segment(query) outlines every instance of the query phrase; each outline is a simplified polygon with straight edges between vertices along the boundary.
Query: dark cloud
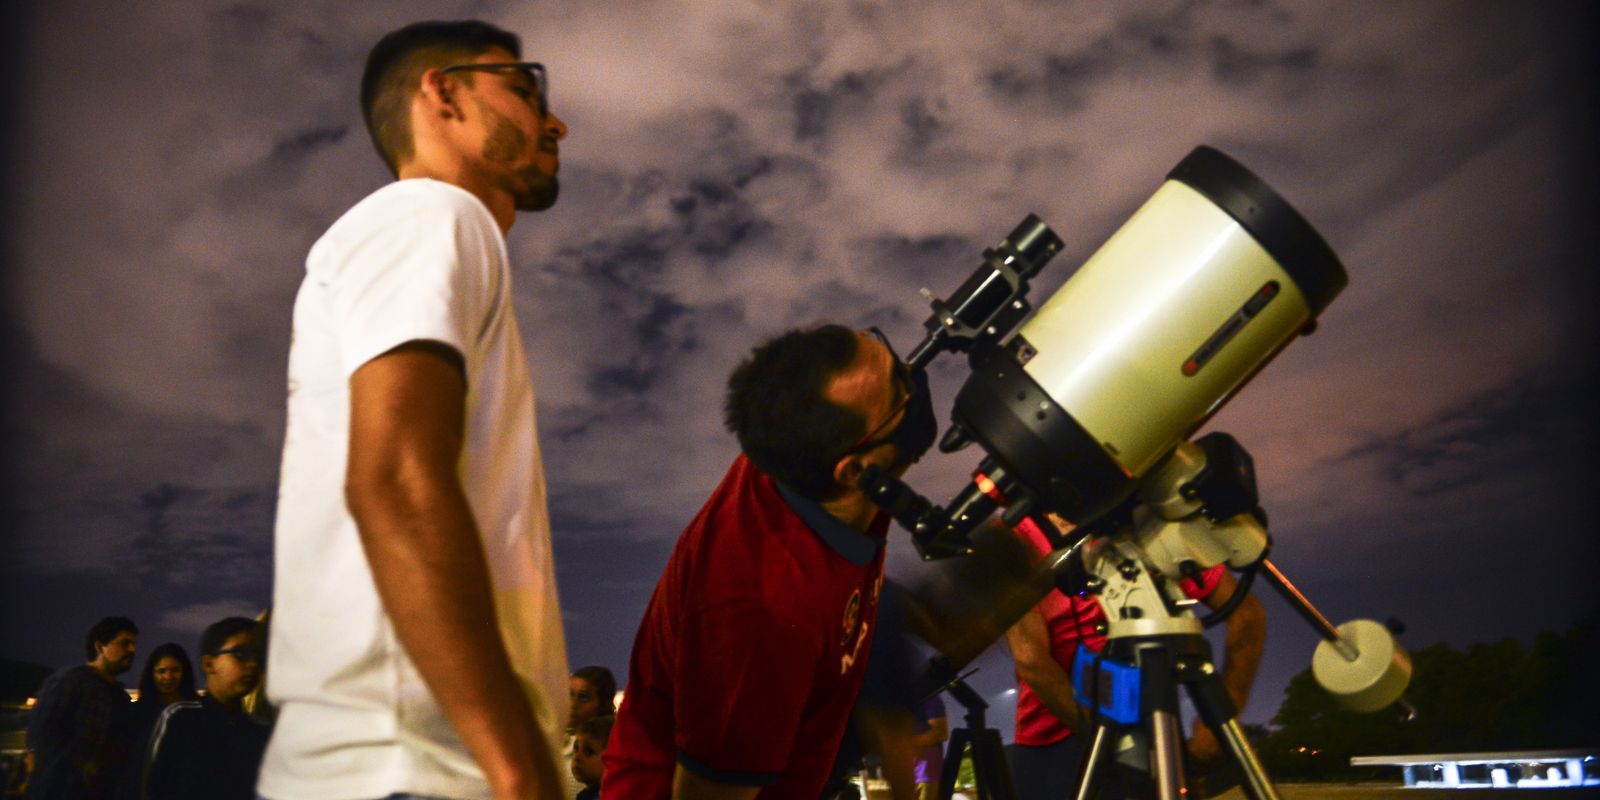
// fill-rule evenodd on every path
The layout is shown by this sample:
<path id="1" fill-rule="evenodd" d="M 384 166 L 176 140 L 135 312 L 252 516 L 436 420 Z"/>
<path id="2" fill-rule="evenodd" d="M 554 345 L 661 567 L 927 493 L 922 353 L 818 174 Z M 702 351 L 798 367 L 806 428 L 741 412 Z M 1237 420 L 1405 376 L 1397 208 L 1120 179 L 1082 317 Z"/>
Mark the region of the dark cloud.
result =
<path id="1" fill-rule="evenodd" d="M 309 151 L 340 143 L 349 131 L 349 125 L 335 125 L 304 130 L 278 140 L 274 145 L 269 158 L 273 161 L 278 162 L 303 158 Z"/>
<path id="2" fill-rule="evenodd" d="M 131 539 L 133 563 L 127 572 L 149 588 L 192 590 L 225 588 L 263 598 L 267 597 L 269 570 L 264 568 L 271 558 L 270 535 L 276 495 L 275 486 L 181 486 L 161 482 L 140 493 L 138 500 L 143 526 Z"/>
<path id="3" fill-rule="evenodd" d="M 1255 84 L 1267 77 L 1278 76 L 1291 80 L 1307 81 L 1315 77 L 1314 72 L 1319 60 L 1317 48 L 1307 46 L 1293 47 L 1276 51 L 1250 49 L 1247 45 L 1235 42 L 1225 37 L 1215 37 L 1209 43 L 1213 61 L 1213 75 L 1223 84 Z"/>
<path id="4" fill-rule="evenodd" d="M 902 106 L 900 117 L 905 129 L 904 147 L 913 156 L 924 152 L 941 139 L 950 134 L 948 124 L 943 118 L 948 111 L 944 103 L 936 99 L 918 97 L 905 102 Z"/>
<path id="5" fill-rule="evenodd" d="M 793 95 L 794 137 L 798 140 L 825 143 L 831 128 L 839 121 L 847 119 L 875 101 L 891 76 L 890 70 L 850 71 L 820 86 L 812 86 L 806 75 L 793 75 L 786 81 Z"/>
<path id="6" fill-rule="evenodd" d="M 632 327 L 632 343 L 636 348 L 624 366 L 601 368 L 592 377 L 590 388 L 598 396 L 638 396 L 647 394 L 656 384 L 657 373 L 664 367 L 667 357 L 695 351 L 697 343 L 692 331 L 682 330 L 674 332 L 687 318 L 688 308 L 663 294 L 651 298 L 651 309 Z"/>
<path id="7" fill-rule="evenodd" d="M 1565 365 L 1568 369 L 1535 371 L 1447 411 L 1438 418 L 1404 431 L 1382 443 L 1353 452 L 1351 458 L 1374 457 L 1384 468 L 1384 478 L 1420 497 L 1456 492 L 1503 479 L 1509 471 L 1532 471 L 1544 474 L 1545 479 L 1578 485 L 1593 470 L 1586 457 L 1594 432 L 1588 400 L 1594 372 L 1579 365 Z"/>
<path id="8" fill-rule="evenodd" d="M 16 420 L 14 457 L 29 468 L 15 475 L 10 501 L 23 505 L 22 522 L 13 529 L 22 547 L 13 550 L 5 569 L 51 572 L 77 569 L 151 579 L 181 578 L 205 570 L 207 562 L 227 552 L 231 579 L 265 574 L 276 472 L 258 456 L 262 448 L 275 447 L 259 427 L 198 418 L 173 417 L 132 407 L 82 384 L 69 374 L 40 362 L 21 347 L 11 364 L 18 381 L 15 399 L 25 414 Z"/>

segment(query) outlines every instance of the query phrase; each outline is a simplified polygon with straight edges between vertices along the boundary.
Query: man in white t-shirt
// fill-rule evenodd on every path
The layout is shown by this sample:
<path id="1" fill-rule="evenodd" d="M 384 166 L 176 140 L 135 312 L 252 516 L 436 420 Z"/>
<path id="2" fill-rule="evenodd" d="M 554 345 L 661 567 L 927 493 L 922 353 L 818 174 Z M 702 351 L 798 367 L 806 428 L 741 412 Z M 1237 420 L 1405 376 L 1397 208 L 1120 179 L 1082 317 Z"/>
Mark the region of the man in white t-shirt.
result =
<path id="1" fill-rule="evenodd" d="M 563 784 L 558 768 L 568 672 L 555 584 L 544 479 L 536 438 L 533 389 L 513 309 L 505 236 L 518 210 L 543 210 L 557 199 L 557 145 L 567 128 L 547 107 L 543 67 L 522 61 L 517 37 L 478 21 L 410 25 L 385 37 L 368 57 L 361 104 L 375 145 L 399 180 L 373 193 L 341 217 L 312 248 L 294 311 L 287 424 L 276 526 L 274 603 L 266 679 L 269 699 L 281 708 L 256 788 L 271 800 L 386 798 L 554 798 Z"/>

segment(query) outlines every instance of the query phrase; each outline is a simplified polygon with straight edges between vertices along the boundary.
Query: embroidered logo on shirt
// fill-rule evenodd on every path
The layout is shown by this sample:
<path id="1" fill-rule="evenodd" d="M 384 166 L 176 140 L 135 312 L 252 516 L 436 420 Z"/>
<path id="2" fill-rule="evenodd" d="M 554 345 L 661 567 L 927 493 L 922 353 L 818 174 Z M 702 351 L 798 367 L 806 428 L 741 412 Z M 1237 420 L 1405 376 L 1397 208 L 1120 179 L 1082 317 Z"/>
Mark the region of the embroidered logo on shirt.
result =
<path id="1" fill-rule="evenodd" d="M 860 589 L 856 589 L 850 597 L 845 610 L 843 620 L 843 635 L 840 642 L 841 647 L 846 646 L 860 621 L 861 593 Z"/>
<path id="2" fill-rule="evenodd" d="M 841 675 L 846 674 L 860 656 L 862 646 L 870 630 L 870 623 L 863 622 L 860 626 L 859 633 L 854 646 L 850 651 L 841 655 Z"/>

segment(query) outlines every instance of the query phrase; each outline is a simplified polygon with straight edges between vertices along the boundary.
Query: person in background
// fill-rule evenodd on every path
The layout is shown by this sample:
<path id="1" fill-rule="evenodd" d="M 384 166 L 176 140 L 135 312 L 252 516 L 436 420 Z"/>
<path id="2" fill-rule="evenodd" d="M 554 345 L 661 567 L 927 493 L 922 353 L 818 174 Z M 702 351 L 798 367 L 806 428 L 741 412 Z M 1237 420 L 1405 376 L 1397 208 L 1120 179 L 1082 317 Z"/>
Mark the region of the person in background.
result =
<path id="1" fill-rule="evenodd" d="M 169 642 L 156 647 L 147 659 L 138 682 L 138 698 L 133 705 L 136 715 L 140 714 L 142 709 L 155 709 L 143 713 L 149 713 L 152 722 L 167 705 L 184 700 L 197 699 L 196 680 L 192 663 L 187 653 L 180 644 Z"/>
<path id="2" fill-rule="evenodd" d="M 606 748 L 615 719 L 614 715 L 606 714 L 587 718 L 578 728 L 575 735 L 576 742 L 575 753 L 570 769 L 574 778 L 585 787 L 576 795 L 576 800 L 598 800 L 604 772 L 604 765 L 601 757 Z"/>
<path id="3" fill-rule="evenodd" d="M 1099 653 L 1107 643 L 1101 627 L 1105 614 L 1095 598 L 1052 591 L 1007 632 L 1007 642 L 1015 663 L 1018 686 L 1014 743 L 1008 748 L 1008 759 L 1018 800 L 1058 800 L 1070 796 L 1076 786 L 1088 736 L 1078 734 L 1090 728 L 1091 716 L 1078 705 L 1069 675 L 1080 643 Z M 1262 653 L 1266 627 L 1264 610 L 1256 596 L 1249 594 L 1225 622 L 1226 635 L 1222 670 L 1224 687 L 1239 713 L 1243 713 Z M 1221 564 L 1180 582 L 1183 592 L 1215 610 L 1238 590 L 1238 583 Z M 1222 764 L 1220 744 L 1198 717 L 1185 748 L 1190 767 L 1202 773 Z M 1039 528 L 1018 526 L 1016 534 L 1042 558 L 1052 547 Z M 1124 788 L 1115 781 L 1101 781 L 1100 794 L 1108 799 L 1122 797 Z M 1064 530 L 1071 527 L 1066 520 L 1052 515 L 1052 521 Z"/>
<path id="4" fill-rule="evenodd" d="M 944 742 L 950 737 L 946 708 L 940 696 L 936 694 L 925 699 L 919 714 L 920 730 L 913 738 L 913 745 L 920 747 L 915 761 L 914 770 L 918 800 L 935 800 L 944 765 Z"/>
<path id="5" fill-rule="evenodd" d="M 30 715 L 25 740 L 35 756 L 35 767 L 26 796 L 32 800 L 97 800 L 110 797 L 122 774 L 129 747 L 129 696 L 117 677 L 131 668 L 136 654 L 138 627 L 127 617 L 115 616 L 101 619 L 85 634 L 86 663 L 64 668 L 50 675 L 40 687 L 37 704 Z"/>
<path id="6" fill-rule="evenodd" d="M 615 714 L 616 681 L 611 671 L 604 666 L 590 665 L 574 671 L 569 682 L 569 730 L 575 731 L 581 723 L 592 717 Z"/>
<path id="7" fill-rule="evenodd" d="M 568 797 L 576 797 L 583 788 L 572 769 L 578 728 L 589 719 L 599 716 L 615 714 L 616 681 L 612 673 L 606 666 L 590 665 L 574 671 L 569 680 L 569 711 L 567 735 L 563 752 L 564 762 L 567 768 Z"/>
<path id="8" fill-rule="evenodd" d="M 195 797 L 210 800 L 253 800 L 256 777 L 270 730 L 246 714 L 240 702 L 259 682 L 262 647 L 258 622 L 245 617 L 230 617 L 210 625 L 202 634 L 200 660 L 206 683 L 206 694 L 201 699 L 178 702 L 166 707 L 156 724 L 144 756 L 142 800 L 188 800 Z"/>
<path id="9" fill-rule="evenodd" d="M 266 659 L 263 654 L 262 671 L 256 686 L 242 698 L 241 705 L 245 712 L 258 722 L 270 728 L 276 723 L 277 709 L 266 698 L 266 690 L 267 676 L 264 670 Z M 256 617 L 260 626 L 260 639 L 264 643 L 270 639 L 271 613 L 270 608 Z"/>
<path id="10" fill-rule="evenodd" d="M 181 645 L 169 641 L 155 648 L 147 658 L 138 682 L 138 696 L 131 708 L 129 738 L 130 746 L 121 787 L 115 795 L 124 800 L 137 800 L 143 779 L 143 754 L 147 749 L 150 736 L 162 712 L 173 703 L 198 699 L 195 670 L 187 653 Z"/>

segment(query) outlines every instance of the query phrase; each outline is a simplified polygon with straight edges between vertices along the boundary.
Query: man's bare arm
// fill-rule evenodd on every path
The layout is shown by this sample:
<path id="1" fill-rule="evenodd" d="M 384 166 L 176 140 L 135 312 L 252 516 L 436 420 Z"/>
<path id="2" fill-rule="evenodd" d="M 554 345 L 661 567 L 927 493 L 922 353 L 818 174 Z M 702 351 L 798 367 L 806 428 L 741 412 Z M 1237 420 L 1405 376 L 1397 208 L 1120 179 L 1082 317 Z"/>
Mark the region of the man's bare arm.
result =
<path id="1" fill-rule="evenodd" d="M 864 750 L 881 758 L 883 774 L 889 785 L 891 800 L 916 800 L 915 763 L 920 748 L 916 743 L 916 716 L 910 709 L 877 709 L 859 706 L 853 718 Z"/>
<path id="2" fill-rule="evenodd" d="M 1240 716 L 1244 711 L 1263 651 L 1266 625 L 1264 609 L 1258 598 L 1252 594 L 1247 596 L 1225 622 L 1224 662 L 1222 666 L 1223 685 Z M 1197 717 L 1189 745 L 1191 755 L 1202 762 L 1220 756 L 1220 749 L 1209 729 Z M 1230 599 L 1238 589 L 1237 579 L 1224 570 L 1216 588 L 1201 601 L 1214 610 Z"/>
<path id="3" fill-rule="evenodd" d="M 915 735 L 912 740 L 913 744 L 920 748 L 941 744 L 949 739 L 949 729 L 947 717 L 938 717 L 928 721 L 929 729 Z"/>
<path id="4" fill-rule="evenodd" d="M 1242 713 L 1247 703 L 1264 647 L 1266 624 L 1264 608 L 1256 595 L 1248 595 L 1225 623 L 1225 648 L 1223 670 L 1224 685 L 1237 710 Z M 1229 599 L 1239 587 L 1231 573 L 1223 572 L 1217 588 L 1202 601 L 1210 608 L 1216 609 Z"/>
<path id="5" fill-rule="evenodd" d="M 761 786 L 748 786 L 724 783 L 702 777 L 688 770 L 681 764 L 676 764 L 674 773 L 672 788 L 672 800 L 752 800 L 761 790 Z"/>
<path id="6" fill-rule="evenodd" d="M 456 471 L 463 440 L 466 389 L 459 355 L 445 345 L 413 341 L 360 366 L 350 380 L 351 406 L 349 454 L 345 491 L 378 592 L 401 643 L 472 755 L 482 766 L 497 800 L 559 796 L 560 781 L 552 750 L 512 669 L 497 626 L 489 573 L 474 520 Z"/>
<path id="7" fill-rule="evenodd" d="M 1064 726 L 1073 731 L 1081 731 L 1088 722 L 1087 716 L 1077 704 L 1074 697 L 1069 674 L 1054 658 L 1050 649 L 1049 634 L 1043 617 L 1036 607 L 1024 615 L 1007 633 L 1006 637 L 1019 675 L 1040 700 Z"/>

